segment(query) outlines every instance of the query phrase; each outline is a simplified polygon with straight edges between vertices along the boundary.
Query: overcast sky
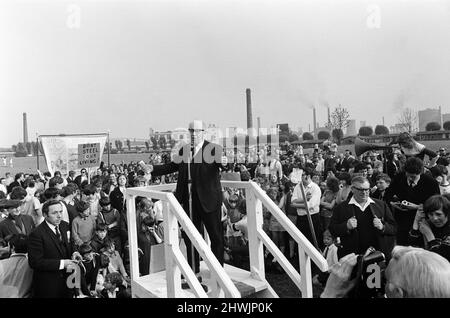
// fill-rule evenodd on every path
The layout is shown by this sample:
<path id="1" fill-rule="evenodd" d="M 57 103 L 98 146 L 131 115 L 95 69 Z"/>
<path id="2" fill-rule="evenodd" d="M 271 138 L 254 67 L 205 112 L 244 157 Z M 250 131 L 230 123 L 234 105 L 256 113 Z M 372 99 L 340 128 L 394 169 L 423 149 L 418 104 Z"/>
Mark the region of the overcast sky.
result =
<path id="1" fill-rule="evenodd" d="M 34 140 L 36 134 L 91 133 L 111 131 L 111 137 L 147 137 L 150 128 L 163 131 L 186 126 L 191 119 L 199 118 L 222 127 L 233 126 L 246 127 L 246 109 L 245 88 L 252 88 L 254 126 L 259 115 L 263 128 L 278 123 L 289 123 L 292 128 L 312 126 L 312 104 L 316 105 L 318 121 L 322 124 L 326 121 L 326 104 L 334 107 L 341 103 L 358 123 L 364 119 L 370 125 L 380 124 L 384 115 L 386 126 L 394 125 L 402 107 L 422 108 L 442 106 L 443 113 L 450 113 L 450 2 L 429 0 L 345 1 L 222 0 L 120 1 L 21 1 L 1 0 L 0 5 L 0 106 L 3 131 L 0 135 L 0 146 L 8 147 L 22 140 L 22 113 L 27 112 L 29 137 Z"/>

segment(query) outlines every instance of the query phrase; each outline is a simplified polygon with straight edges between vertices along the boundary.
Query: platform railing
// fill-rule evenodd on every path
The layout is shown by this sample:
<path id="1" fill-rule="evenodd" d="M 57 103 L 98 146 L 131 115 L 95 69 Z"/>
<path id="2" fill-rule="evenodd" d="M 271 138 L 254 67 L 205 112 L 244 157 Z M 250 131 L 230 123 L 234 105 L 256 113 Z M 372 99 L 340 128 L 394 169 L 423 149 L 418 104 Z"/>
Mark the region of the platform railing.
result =
<path id="1" fill-rule="evenodd" d="M 264 281 L 265 277 L 264 252 L 263 245 L 267 248 L 294 283 L 300 290 L 303 297 L 312 298 L 312 286 L 311 259 L 321 271 L 328 271 L 328 266 L 326 260 L 321 254 L 259 186 L 255 182 L 221 181 L 222 186 L 231 188 L 244 189 L 246 199 L 250 271 L 253 278 Z M 135 207 L 135 198 L 139 196 L 162 200 L 163 205 L 165 257 L 167 289 L 167 297 L 174 298 L 181 297 L 181 272 L 197 297 L 208 297 L 185 258 L 180 249 L 178 223 L 179 223 L 210 270 L 211 276 L 217 283 L 218 289 L 213 291 L 213 295 L 219 296 L 222 289 L 225 297 L 240 297 L 240 293 L 235 286 L 211 251 L 209 247 L 173 194 L 164 191 L 173 191 L 175 183 L 141 188 L 128 188 L 126 192 L 129 241 L 130 247 L 131 275 L 132 280 L 139 276 L 136 216 Z M 284 255 L 263 230 L 263 204 L 298 244 L 298 250 L 300 273 L 295 269 Z"/>

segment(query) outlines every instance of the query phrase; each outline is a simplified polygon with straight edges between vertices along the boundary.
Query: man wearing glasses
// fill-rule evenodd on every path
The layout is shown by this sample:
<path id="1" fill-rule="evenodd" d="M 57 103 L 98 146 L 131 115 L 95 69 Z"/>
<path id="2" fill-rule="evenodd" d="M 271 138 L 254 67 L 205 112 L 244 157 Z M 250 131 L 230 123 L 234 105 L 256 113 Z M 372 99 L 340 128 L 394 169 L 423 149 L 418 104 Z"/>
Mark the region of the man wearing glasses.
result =
<path id="1" fill-rule="evenodd" d="M 370 184 L 366 177 L 358 176 L 352 179 L 352 188 L 353 196 L 348 200 L 336 206 L 333 213 L 329 227 L 331 234 L 336 237 L 340 237 L 342 248 L 338 250 L 338 257 L 340 258 L 351 253 L 360 254 L 364 254 L 370 246 L 383 253 L 385 256 L 389 257 L 395 242 L 396 226 L 395 221 L 389 208 L 384 201 L 370 198 Z"/>

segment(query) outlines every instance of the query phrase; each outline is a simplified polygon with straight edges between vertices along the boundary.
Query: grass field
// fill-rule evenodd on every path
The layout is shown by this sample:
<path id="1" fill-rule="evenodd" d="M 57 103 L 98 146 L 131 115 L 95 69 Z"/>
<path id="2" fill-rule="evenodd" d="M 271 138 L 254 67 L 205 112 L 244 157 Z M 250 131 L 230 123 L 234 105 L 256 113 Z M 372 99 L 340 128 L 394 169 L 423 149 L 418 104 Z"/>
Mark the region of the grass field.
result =
<path id="1" fill-rule="evenodd" d="M 13 166 L 9 167 L 9 161 L 11 157 L 7 157 L 7 161 L 8 167 L 0 166 L 0 176 L 4 176 L 6 172 L 11 172 L 13 175 L 18 172 L 35 173 L 37 168 L 37 157 L 12 157 L 13 161 Z M 148 161 L 150 154 L 148 153 L 141 153 L 137 154 L 110 154 L 110 163 L 118 164 L 122 162 L 128 163 L 132 161 L 137 161 L 141 160 Z M 424 141 L 423 144 L 428 148 L 435 151 L 444 146 L 448 150 L 450 150 L 450 140 L 438 140 L 436 141 Z M 44 157 L 40 155 L 39 165 L 40 171 L 44 172 L 48 170 Z M 344 152 L 345 149 L 350 149 L 354 154 L 354 144 L 349 145 L 343 145 L 338 147 L 338 152 Z M 107 163 L 107 154 L 104 154 L 101 160 Z M 1 160 L 0 164 L 2 164 Z"/>

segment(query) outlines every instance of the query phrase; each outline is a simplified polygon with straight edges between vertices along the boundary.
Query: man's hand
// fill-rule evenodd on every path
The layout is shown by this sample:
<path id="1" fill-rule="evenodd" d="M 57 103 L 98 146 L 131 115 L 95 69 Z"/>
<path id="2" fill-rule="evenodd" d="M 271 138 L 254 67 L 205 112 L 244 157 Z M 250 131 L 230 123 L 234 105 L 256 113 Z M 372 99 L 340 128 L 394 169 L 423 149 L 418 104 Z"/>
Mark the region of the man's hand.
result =
<path id="1" fill-rule="evenodd" d="M 408 201 L 407 204 L 403 204 L 407 202 L 405 202 L 405 200 L 403 200 L 401 205 L 404 209 L 411 210 L 418 210 L 420 206 L 416 204 L 409 202 Z"/>
<path id="2" fill-rule="evenodd" d="M 384 227 L 384 225 L 381 220 L 377 217 L 376 216 L 373 220 L 373 224 L 375 228 L 380 229 L 378 230 L 382 231 Z"/>
<path id="3" fill-rule="evenodd" d="M 355 287 L 358 280 L 357 277 L 350 281 L 351 274 L 354 267 L 357 263 L 357 255 L 352 253 L 345 256 L 337 263 L 333 265 L 330 269 L 330 275 L 328 279 L 324 290 L 320 297 L 323 298 L 341 298 L 347 295 L 348 292 Z"/>
<path id="4" fill-rule="evenodd" d="M 351 230 L 357 228 L 357 219 L 354 217 L 353 217 L 349 219 L 348 218 L 347 225 L 348 230 Z"/>
<path id="5" fill-rule="evenodd" d="M 73 260 L 65 259 L 64 261 L 63 259 L 63 264 L 65 269 L 72 268 L 74 268 L 78 263 L 78 262 Z"/>
<path id="6" fill-rule="evenodd" d="M 140 162 L 138 163 L 141 168 L 147 173 L 151 173 L 153 170 L 153 165 L 149 164 L 145 164 L 145 162 L 141 160 L 142 161 L 138 161 Z"/>
<path id="7" fill-rule="evenodd" d="M 75 251 L 72 255 L 72 260 L 79 261 L 77 260 L 82 260 L 82 258 L 81 254 L 77 251 Z"/>
<path id="8" fill-rule="evenodd" d="M 425 219 L 424 219 L 419 222 L 419 230 L 426 239 L 428 243 L 429 242 L 435 239 L 435 237 L 428 223 Z"/>
<path id="9" fill-rule="evenodd" d="M 418 230 L 419 228 L 419 223 L 423 220 L 425 219 L 425 212 L 424 214 L 423 209 L 422 207 L 417 210 L 413 224 L 413 228 L 414 230 Z"/>

